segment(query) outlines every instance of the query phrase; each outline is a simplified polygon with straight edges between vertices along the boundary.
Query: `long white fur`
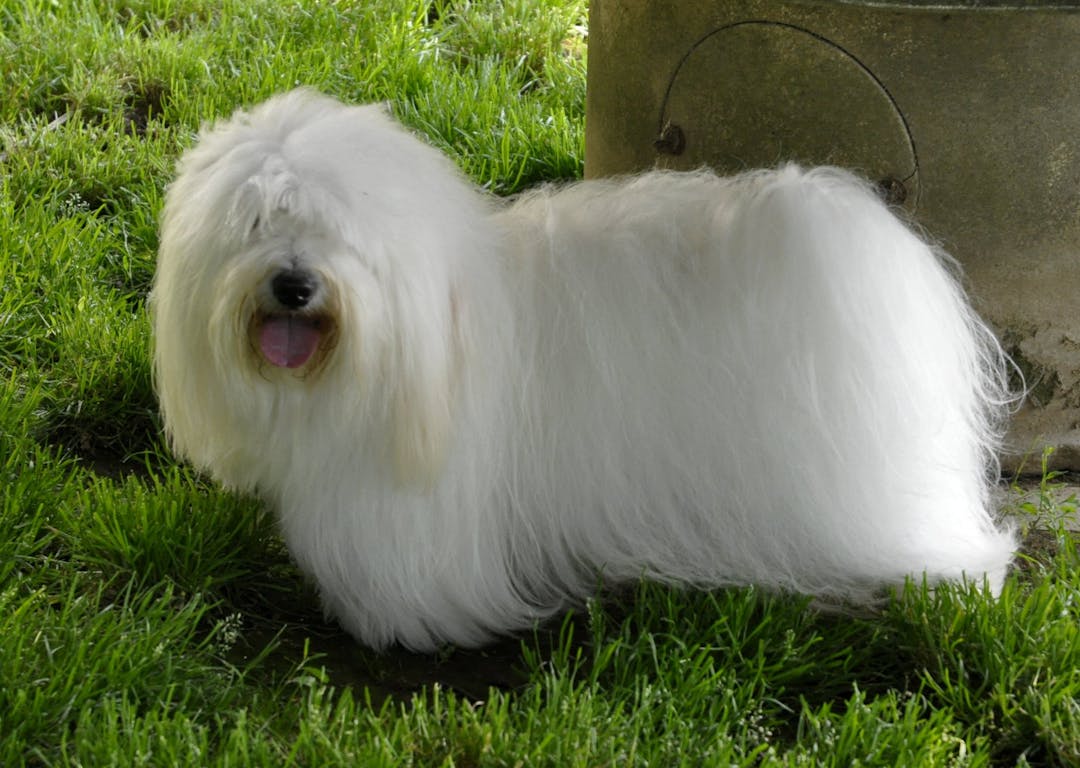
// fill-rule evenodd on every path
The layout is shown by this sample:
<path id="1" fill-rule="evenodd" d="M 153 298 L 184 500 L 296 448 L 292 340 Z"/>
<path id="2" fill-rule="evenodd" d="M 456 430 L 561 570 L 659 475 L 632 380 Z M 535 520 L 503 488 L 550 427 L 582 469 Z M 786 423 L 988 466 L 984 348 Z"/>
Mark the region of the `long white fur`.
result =
<path id="1" fill-rule="evenodd" d="M 989 491 L 1006 390 L 1001 349 L 967 302 L 948 261 L 891 214 L 867 184 L 840 170 L 787 167 L 721 179 L 711 173 L 648 173 L 636 178 L 543 188 L 505 205 L 480 192 L 440 153 L 401 128 L 378 106 L 351 107 L 301 89 L 205 130 L 167 193 L 153 303 L 156 384 L 168 434 L 177 453 L 230 488 L 261 493 L 277 511 L 290 552 L 318 585 L 326 610 L 363 643 L 429 649 L 445 642 L 471 646 L 526 626 L 589 593 L 597 583 L 646 577 L 702 587 L 743 583 L 860 601 L 912 574 L 935 581 L 968 577 L 1000 587 L 1015 545 L 1013 533 L 994 524 Z M 338 328 L 317 362 L 298 370 L 273 368 L 254 350 L 248 330 L 276 271 L 298 263 L 321 277 L 321 308 Z"/>

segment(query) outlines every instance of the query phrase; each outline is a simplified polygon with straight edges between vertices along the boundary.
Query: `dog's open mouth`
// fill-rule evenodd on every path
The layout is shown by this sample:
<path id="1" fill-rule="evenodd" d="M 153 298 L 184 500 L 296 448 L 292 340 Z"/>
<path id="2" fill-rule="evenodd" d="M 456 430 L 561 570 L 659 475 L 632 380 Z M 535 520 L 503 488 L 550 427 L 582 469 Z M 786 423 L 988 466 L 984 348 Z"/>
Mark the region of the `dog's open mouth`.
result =
<path id="1" fill-rule="evenodd" d="M 267 315 L 260 320 L 257 330 L 258 346 L 264 358 L 274 366 L 289 368 L 298 368 L 304 365 L 315 355 L 330 325 L 324 317 L 295 314 L 283 314 L 281 315 Z"/>

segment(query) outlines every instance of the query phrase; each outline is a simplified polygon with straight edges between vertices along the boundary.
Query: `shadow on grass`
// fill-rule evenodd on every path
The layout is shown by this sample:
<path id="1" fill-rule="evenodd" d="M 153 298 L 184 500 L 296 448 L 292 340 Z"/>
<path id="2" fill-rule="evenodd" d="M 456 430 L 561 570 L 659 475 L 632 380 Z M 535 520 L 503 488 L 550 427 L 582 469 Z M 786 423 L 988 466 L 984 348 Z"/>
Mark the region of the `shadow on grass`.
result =
<path id="1" fill-rule="evenodd" d="M 312 612 L 307 615 L 294 614 L 288 622 L 276 625 L 263 620 L 242 631 L 236 642 L 224 655 L 225 660 L 241 669 L 253 664 L 252 672 L 257 678 L 280 679 L 294 675 L 301 668 L 322 668 L 329 683 L 336 689 L 368 690 L 374 707 L 380 708 L 388 701 L 408 702 L 415 695 L 437 686 L 473 703 L 486 701 L 491 690 L 512 691 L 527 685 L 531 676 L 528 655 L 543 660 L 551 658 L 567 637 L 559 632 L 570 624 L 574 626 L 572 642 L 585 647 L 588 635 L 585 619 L 580 614 L 570 613 L 529 634 L 501 639 L 481 649 L 469 650 L 450 648 L 431 654 L 414 653 L 400 647 L 378 652 L 365 648 L 335 624 Z"/>

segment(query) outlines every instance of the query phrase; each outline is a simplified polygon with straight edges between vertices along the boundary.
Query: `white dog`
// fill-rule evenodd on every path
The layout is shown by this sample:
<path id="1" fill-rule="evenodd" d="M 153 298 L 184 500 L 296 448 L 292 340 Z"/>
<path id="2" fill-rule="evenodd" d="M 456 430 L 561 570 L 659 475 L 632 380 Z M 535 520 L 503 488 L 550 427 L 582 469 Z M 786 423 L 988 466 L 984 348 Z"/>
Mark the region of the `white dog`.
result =
<path id="1" fill-rule="evenodd" d="M 710 173 L 648 173 L 638 178 L 546 187 L 506 205 L 475 189 L 447 158 L 400 127 L 378 106 L 351 107 L 301 89 L 205 130 L 167 194 L 153 301 L 156 382 L 168 434 L 177 453 L 230 488 L 260 492 L 276 510 L 290 551 L 319 587 L 326 609 L 364 644 L 431 649 L 446 641 L 470 646 L 530 625 L 606 582 L 643 577 L 702 587 L 745 583 L 860 602 L 907 577 L 1002 582 L 1016 541 L 991 520 L 989 478 L 1007 396 L 1001 347 L 969 307 L 947 261 L 894 217 L 866 184 L 839 170 L 786 168 L 721 179 Z"/>

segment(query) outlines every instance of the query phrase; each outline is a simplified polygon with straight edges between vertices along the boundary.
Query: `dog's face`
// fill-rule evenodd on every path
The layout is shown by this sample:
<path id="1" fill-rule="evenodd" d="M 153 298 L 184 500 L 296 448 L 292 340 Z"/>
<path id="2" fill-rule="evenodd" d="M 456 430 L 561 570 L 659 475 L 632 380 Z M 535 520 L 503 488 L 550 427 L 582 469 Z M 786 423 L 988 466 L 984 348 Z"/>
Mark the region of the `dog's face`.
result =
<path id="1" fill-rule="evenodd" d="M 167 429 L 178 452 L 228 485 L 257 486 L 241 472 L 259 457 L 243 453 L 288 432 L 353 429 L 357 440 L 384 441 L 382 449 L 403 479 L 429 483 L 440 467 L 449 425 L 458 352 L 456 272 L 461 255 L 476 249 L 477 196 L 444 157 L 394 124 L 378 107 L 349 107 L 309 94 L 289 94 L 202 134 L 199 145 L 181 160 L 179 176 L 167 194 L 152 302 L 156 382 Z"/>
<path id="2" fill-rule="evenodd" d="M 338 205 L 328 199 L 318 212 L 302 210 L 310 205 L 305 198 L 319 190 L 305 191 L 303 180 L 279 172 L 268 177 L 262 169 L 243 184 L 234 202 L 232 218 L 238 219 L 236 229 L 243 233 L 233 252 L 223 254 L 222 268 L 227 272 L 213 288 L 216 295 L 214 314 L 223 324 L 215 335 L 224 343 L 246 344 L 246 352 L 237 349 L 235 363 L 250 365 L 266 382 L 275 383 L 284 378 L 311 380 L 330 363 L 341 332 L 356 321 L 345 316 L 347 312 L 361 313 L 360 325 L 352 330 L 368 334 L 380 325 L 383 312 L 379 282 L 369 266 L 363 243 L 352 244 L 326 220 L 327 209 Z M 274 187 L 286 187 L 285 194 Z"/>

